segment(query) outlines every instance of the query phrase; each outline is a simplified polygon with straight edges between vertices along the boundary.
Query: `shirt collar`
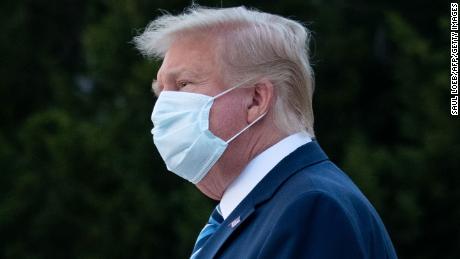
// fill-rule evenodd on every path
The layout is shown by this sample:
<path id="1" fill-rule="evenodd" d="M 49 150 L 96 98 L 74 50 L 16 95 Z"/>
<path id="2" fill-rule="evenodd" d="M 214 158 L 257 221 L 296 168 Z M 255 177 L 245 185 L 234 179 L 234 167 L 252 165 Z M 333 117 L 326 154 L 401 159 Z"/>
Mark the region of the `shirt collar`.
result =
<path id="1" fill-rule="evenodd" d="M 281 160 L 299 147 L 311 141 L 312 140 L 308 133 L 304 132 L 298 132 L 287 137 L 270 147 L 252 159 L 235 180 L 225 190 L 219 205 L 224 219 L 226 219 L 230 214 L 238 205 L 251 191 Z"/>

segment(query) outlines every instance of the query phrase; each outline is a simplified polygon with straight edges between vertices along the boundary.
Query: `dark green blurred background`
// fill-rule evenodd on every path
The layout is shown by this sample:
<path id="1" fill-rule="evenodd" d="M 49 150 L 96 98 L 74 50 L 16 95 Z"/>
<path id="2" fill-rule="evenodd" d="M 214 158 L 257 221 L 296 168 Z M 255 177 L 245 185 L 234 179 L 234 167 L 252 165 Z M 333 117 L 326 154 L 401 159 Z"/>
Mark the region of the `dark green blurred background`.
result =
<path id="1" fill-rule="evenodd" d="M 129 42 L 151 20 L 160 14 L 159 8 L 178 14 L 190 1 L 106 0 L 2 0 L 0 6 L 0 258 L 185 258 L 189 256 L 196 236 L 207 219 L 213 204 L 192 185 L 167 172 L 152 142 L 150 116 L 155 100 L 150 91 L 150 84 L 160 63 L 143 59 Z M 314 31 L 312 48 L 317 87 L 314 101 L 317 137 L 329 156 L 353 178 L 381 214 L 401 258 L 459 258 L 460 236 L 460 155 L 459 118 L 450 116 L 449 64 L 450 6 L 447 1 L 321 1 L 317 0 L 255 1 L 226 1 L 198 1 L 202 5 L 226 7 L 244 5 L 303 21 Z"/>

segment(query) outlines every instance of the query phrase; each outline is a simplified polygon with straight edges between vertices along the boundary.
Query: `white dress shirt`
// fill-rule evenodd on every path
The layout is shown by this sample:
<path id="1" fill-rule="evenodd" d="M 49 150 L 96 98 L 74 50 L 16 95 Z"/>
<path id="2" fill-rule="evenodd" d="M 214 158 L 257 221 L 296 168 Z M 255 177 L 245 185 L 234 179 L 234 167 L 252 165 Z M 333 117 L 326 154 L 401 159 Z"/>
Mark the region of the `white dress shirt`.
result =
<path id="1" fill-rule="evenodd" d="M 241 173 L 227 188 L 224 192 L 220 202 L 220 208 L 224 219 L 226 219 L 237 206 L 266 175 L 284 158 L 299 147 L 311 141 L 311 137 L 305 132 L 298 132 L 283 139 L 274 145 L 264 151 L 251 160 Z"/>

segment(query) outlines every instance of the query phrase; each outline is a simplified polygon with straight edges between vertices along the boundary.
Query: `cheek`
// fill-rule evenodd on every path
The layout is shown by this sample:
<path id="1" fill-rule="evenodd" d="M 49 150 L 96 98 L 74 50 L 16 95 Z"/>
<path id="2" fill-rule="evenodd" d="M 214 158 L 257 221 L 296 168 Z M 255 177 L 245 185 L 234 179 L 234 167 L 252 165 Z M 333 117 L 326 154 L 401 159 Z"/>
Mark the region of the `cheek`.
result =
<path id="1" fill-rule="evenodd" d="M 226 141 L 232 137 L 240 131 L 245 125 L 246 117 L 244 106 L 242 102 L 237 96 L 233 98 L 224 98 L 215 100 L 210 113 L 210 129 L 213 134 Z"/>

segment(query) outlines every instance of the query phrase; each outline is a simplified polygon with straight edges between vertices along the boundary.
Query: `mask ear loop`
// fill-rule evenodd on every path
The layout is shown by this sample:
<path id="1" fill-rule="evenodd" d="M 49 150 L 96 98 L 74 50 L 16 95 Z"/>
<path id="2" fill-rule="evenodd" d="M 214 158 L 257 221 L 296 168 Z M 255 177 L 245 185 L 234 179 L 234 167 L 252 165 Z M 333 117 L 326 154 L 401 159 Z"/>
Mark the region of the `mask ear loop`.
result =
<path id="1" fill-rule="evenodd" d="M 267 113 L 268 112 L 265 112 L 256 119 L 241 130 L 238 133 L 228 140 L 225 142 L 228 144 L 241 134 L 254 124 L 264 117 Z"/>
<path id="2" fill-rule="evenodd" d="M 216 99 L 233 90 L 240 87 L 245 84 L 251 81 L 253 79 L 248 79 L 244 81 L 224 91 L 218 94 L 211 98 Z"/>
<path id="3" fill-rule="evenodd" d="M 245 131 L 254 124 L 264 117 L 267 113 L 266 111 L 265 113 L 264 113 L 256 119 L 241 130 L 238 133 L 228 140 L 225 142 L 228 144 Z M 249 82 L 254 79 L 248 79 L 242 82 L 218 94 L 212 98 L 214 100 L 235 89 Z"/>

